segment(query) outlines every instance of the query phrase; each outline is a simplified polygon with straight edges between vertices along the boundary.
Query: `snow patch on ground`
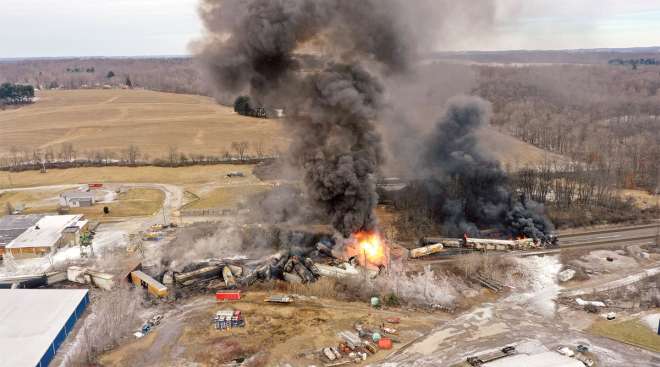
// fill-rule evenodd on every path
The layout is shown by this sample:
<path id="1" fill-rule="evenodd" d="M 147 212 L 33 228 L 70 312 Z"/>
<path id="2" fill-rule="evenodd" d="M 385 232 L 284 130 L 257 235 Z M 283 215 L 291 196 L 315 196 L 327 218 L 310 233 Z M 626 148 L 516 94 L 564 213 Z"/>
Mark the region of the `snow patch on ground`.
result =
<path id="1" fill-rule="evenodd" d="M 526 290 L 515 293 L 505 299 L 504 301 L 520 305 L 526 305 L 533 311 L 547 317 L 555 315 L 556 307 L 555 301 L 561 288 L 558 284 L 557 279 L 557 275 L 563 266 L 557 256 L 548 256 L 540 257 L 534 256 L 523 258 L 515 258 L 519 272 L 523 274 Z"/>
<path id="2" fill-rule="evenodd" d="M 80 261 L 81 259 L 79 246 L 71 246 L 58 249 L 55 253 L 45 257 L 29 259 L 5 259 L 4 266 L 0 267 L 0 276 L 34 275 L 50 271 L 54 268 L 65 266 L 69 263 Z M 96 260 L 102 259 L 105 253 L 119 247 L 126 246 L 127 242 L 127 234 L 125 231 L 110 229 L 100 229 L 97 232 L 93 241 L 93 249 Z"/>
<path id="3" fill-rule="evenodd" d="M 621 252 L 606 250 L 595 250 L 576 261 L 579 265 L 596 273 L 611 273 L 639 268 L 639 265 L 635 259 L 629 256 L 625 256 L 625 252 L 621 253 Z M 607 261 L 607 257 L 613 259 L 613 261 Z"/>
<path id="4" fill-rule="evenodd" d="M 404 273 L 389 274 L 377 278 L 370 286 L 381 293 L 390 292 L 407 301 L 417 305 L 428 306 L 443 306 L 447 307 L 453 305 L 457 292 L 453 285 L 453 279 L 443 274 L 436 274 L 427 265 L 422 273 L 408 275 Z"/>
<path id="5" fill-rule="evenodd" d="M 547 347 L 542 344 L 539 340 L 525 339 L 515 344 L 517 353 L 530 354 L 536 354 L 543 353 L 549 351 Z"/>
<path id="6" fill-rule="evenodd" d="M 650 314 L 645 316 L 641 318 L 641 320 L 643 324 L 648 326 L 652 331 L 657 332 L 658 330 L 660 319 L 660 313 L 655 313 L 657 314 Z"/>

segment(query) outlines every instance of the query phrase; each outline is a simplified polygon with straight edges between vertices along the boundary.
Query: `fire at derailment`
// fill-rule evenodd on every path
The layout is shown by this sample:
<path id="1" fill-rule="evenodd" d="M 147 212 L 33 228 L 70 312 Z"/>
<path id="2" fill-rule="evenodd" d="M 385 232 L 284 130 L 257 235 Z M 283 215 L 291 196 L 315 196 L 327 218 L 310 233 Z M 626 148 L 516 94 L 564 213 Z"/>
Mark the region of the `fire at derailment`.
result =
<path id="1" fill-rule="evenodd" d="M 349 239 L 345 241 L 344 248 L 344 256 L 347 258 L 356 258 L 360 263 L 366 267 L 372 267 L 379 268 L 387 266 L 389 259 L 389 247 L 384 239 L 378 232 L 372 231 L 361 231 L 352 235 Z"/>

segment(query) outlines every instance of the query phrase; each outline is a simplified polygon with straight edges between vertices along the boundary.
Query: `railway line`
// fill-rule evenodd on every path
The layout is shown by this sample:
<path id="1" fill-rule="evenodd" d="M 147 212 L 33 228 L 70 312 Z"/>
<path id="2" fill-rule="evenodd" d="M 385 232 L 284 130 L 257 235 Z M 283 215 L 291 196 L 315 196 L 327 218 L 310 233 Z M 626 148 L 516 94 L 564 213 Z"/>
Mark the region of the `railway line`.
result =
<path id="1" fill-rule="evenodd" d="M 490 256 L 518 256 L 523 257 L 550 254 L 555 254 L 565 251 L 578 250 L 588 248 L 594 249 L 614 246 L 633 245 L 641 245 L 650 244 L 658 239 L 660 231 L 660 224 L 654 224 L 609 228 L 600 230 L 580 232 L 560 233 L 559 236 L 560 243 L 559 248 L 549 249 L 543 249 L 535 251 L 516 251 L 504 252 L 500 251 L 486 252 L 485 255 Z M 412 260 L 408 262 L 408 267 L 414 267 L 453 262 L 459 260 L 461 256 L 472 251 L 467 252 L 463 249 L 458 251 L 450 251 L 443 254 L 432 255 L 426 258 Z"/>

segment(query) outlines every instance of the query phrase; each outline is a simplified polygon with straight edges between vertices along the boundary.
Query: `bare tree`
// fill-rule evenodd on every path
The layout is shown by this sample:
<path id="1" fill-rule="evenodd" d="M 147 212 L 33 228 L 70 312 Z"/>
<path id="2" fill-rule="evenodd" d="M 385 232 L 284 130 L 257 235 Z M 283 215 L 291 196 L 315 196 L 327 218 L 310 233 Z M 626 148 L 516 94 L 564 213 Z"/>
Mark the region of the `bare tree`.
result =
<path id="1" fill-rule="evenodd" d="M 265 153 L 265 149 L 263 140 L 259 140 L 254 145 L 255 152 L 258 159 L 259 159 L 263 158 Z"/>
<path id="2" fill-rule="evenodd" d="M 116 153 L 114 152 L 109 149 L 104 149 L 101 153 L 103 163 L 106 165 L 108 165 L 112 159 L 116 158 Z"/>
<path id="3" fill-rule="evenodd" d="M 227 160 L 231 159 L 231 155 L 230 150 L 229 148 L 224 148 L 221 155 L 223 159 Z"/>
<path id="4" fill-rule="evenodd" d="M 244 160 L 246 157 L 246 153 L 249 147 L 249 143 L 245 141 L 241 141 L 243 142 L 232 142 L 231 145 L 232 149 L 236 152 L 237 155 L 240 160 Z"/>
<path id="5" fill-rule="evenodd" d="M 140 153 L 138 146 L 137 146 L 133 144 L 129 145 L 125 152 L 125 154 L 126 160 L 129 165 L 134 165 L 137 163 Z"/>
<path id="6" fill-rule="evenodd" d="M 109 348 L 117 346 L 120 340 L 136 328 L 139 321 L 137 316 L 140 306 L 141 290 L 122 287 L 109 292 L 105 292 L 90 305 L 91 313 L 85 320 L 80 331 L 76 337 L 78 341 L 65 357 L 65 365 L 88 365 L 94 363 L 99 355 Z"/>
<path id="7" fill-rule="evenodd" d="M 32 162 L 35 164 L 39 164 L 43 162 L 44 161 L 43 154 L 39 148 L 37 148 L 33 150 L 32 155 Z"/>
<path id="8" fill-rule="evenodd" d="M 172 166 L 176 166 L 178 162 L 178 149 L 175 145 L 170 145 L 168 148 L 168 156 L 169 164 Z"/>
<path id="9" fill-rule="evenodd" d="M 54 161 L 55 157 L 55 154 L 53 148 L 50 146 L 45 149 L 44 157 L 46 161 L 46 162 L 50 162 Z"/>
<path id="10" fill-rule="evenodd" d="M 60 149 L 60 158 L 63 160 L 67 161 L 71 161 L 75 159 L 76 153 L 74 147 L 72 143 L 62 143 Z"/>
<path id="11" fill-rule="evenodd" d="M 482 255 L 477 253 L 470 253 L 470 254 L 459 256 L 455 264 L 459 270 L 460 269 L 463 272 L 465 277 L 468 278 L 472 277 L 479 267 L 481 263 L 481 259 Z"/>
<path id="12" fill-rule="evenodd" d="M 19 154 L 18 156 L 19 151 L 18 147 L 14 146 L 11 146 L 10 149 L 11 160 L 11 164 L 14 166 L 18 166 L 20 162 L 19 161 Z"/>

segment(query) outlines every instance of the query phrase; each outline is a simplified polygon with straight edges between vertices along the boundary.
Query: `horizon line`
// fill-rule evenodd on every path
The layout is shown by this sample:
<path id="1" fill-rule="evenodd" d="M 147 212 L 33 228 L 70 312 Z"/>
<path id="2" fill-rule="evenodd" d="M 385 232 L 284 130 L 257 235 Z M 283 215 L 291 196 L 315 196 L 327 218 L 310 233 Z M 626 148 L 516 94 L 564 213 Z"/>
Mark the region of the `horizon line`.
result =
<path id="1" fill-rule="evenodd" d="M 654 45 L 652 46 L 618 47 L 575 48 L 563 49 L 519 49 L 497 50 L 479 50 L 475 49 L 461 50 L 440 50 L 430 51 L 426 53 L 430 55 L 441 53 L 499 53 L 522 52 L 557 52 L 580 51 L 604 52 L 611 51 L 641 51 L 645 50 L 650 51 L 660 52 L 660 45 Z M 192 58 L 194 54 L 146 54 L 144 55 L 121 55 L 109 56 L 105 55 L 53 56 L 27 56 L 5 57 L 0 57 L 0 61 L 40 60 L 91 59 L 140 59 L 163 58 Z"/>

